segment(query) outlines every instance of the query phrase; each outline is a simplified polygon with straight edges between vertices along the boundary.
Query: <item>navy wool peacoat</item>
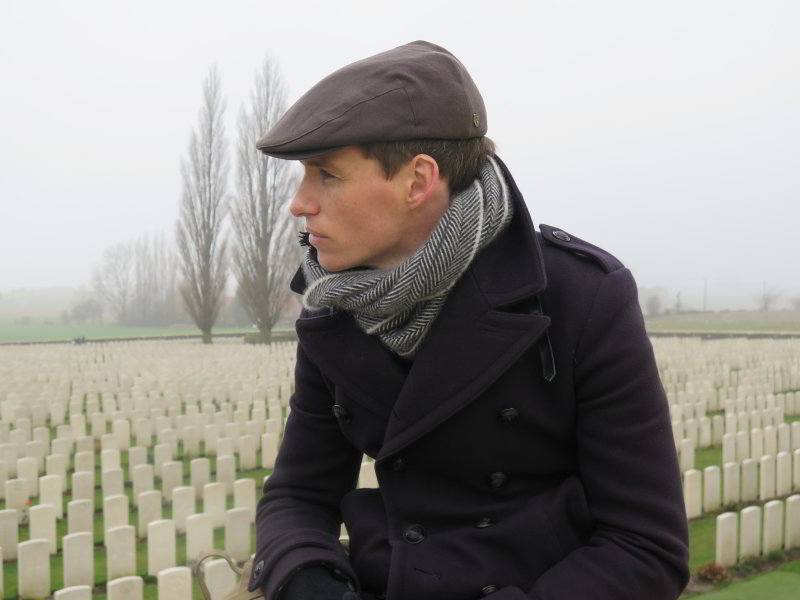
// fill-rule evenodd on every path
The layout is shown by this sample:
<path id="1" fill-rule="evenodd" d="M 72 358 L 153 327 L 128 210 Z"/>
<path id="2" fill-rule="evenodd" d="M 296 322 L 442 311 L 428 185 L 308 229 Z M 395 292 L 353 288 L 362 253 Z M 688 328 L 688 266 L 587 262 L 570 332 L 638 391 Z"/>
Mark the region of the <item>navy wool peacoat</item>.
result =
<path id="1" fill-rule="evenodd" d="M 265 588 L 267 599 L 275 600 L 289 577 L 304 565 L 326 563 L 354 581 L 365 599 L 412 600 L 474 600 L 491 594 L 492 600 L 671 600 L 678 597 L 688 581 L 687 524 L 668 407 L 629 270 L 606 251 L 544 224 L 537 233 L 517 187 L 504 165 L 516 212 L 510 226 L 482 251 L 453 289 L 412 364 L 398 359 L 374 337 L 364 334 L 347 314 L 303 311 L 296 325 L 298 338 L 295 390 L 278 459 L 257 507 L 257 548 L 249 589 Z M 355 489 L 363 454 L 374 458 L 379 489 Z M 350 537 L 347 552 L 338 540 L 342 520 Z M 299 270 L 292 287 L 300 293 L 305 285 Z"/>

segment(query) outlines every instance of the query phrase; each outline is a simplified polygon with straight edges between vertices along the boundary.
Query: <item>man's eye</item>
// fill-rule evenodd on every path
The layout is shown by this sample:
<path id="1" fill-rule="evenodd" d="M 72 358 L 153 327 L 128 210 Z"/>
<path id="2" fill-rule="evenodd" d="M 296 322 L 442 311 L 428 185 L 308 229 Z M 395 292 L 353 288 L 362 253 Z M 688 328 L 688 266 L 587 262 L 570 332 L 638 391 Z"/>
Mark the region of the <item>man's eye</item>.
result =
<path id="1" fill-rule="evenodd" d="M 335 179 L 335 176 L 323 169 L 320 169 L 320 175 L 322 180 L 326 180 Z"/>

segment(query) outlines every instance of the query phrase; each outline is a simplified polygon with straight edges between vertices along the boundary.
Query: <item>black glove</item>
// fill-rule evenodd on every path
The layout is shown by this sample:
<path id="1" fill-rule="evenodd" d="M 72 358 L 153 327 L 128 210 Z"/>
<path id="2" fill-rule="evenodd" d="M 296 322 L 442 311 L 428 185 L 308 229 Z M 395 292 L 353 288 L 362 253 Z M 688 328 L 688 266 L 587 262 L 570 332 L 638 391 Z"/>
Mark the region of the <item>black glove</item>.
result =
<path id="1" fill-rule="evenodd" d="M 346 581 L 336 577 L 328 568 L 318 565 L 310 565 L 301 569 L 291 576 L 280 596 L 280 600 L 359 600 L 358 595 L 352 592 L 350 587 Z"/>

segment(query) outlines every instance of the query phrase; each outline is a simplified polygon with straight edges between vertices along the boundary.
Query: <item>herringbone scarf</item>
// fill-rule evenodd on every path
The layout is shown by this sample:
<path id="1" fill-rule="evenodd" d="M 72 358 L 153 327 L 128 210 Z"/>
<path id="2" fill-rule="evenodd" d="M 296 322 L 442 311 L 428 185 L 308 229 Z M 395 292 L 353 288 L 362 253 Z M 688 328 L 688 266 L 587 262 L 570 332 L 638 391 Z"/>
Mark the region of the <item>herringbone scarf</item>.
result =
<path id="1" fill-rule="evenodd" d="M 413 357 L 445 301 L 449 292 L 470 265 L 478 252 L 488 244 L 512 219 L 512 206 L 506 183 L 496 162 L 490 157 L 482 167 L 478 178 L 466 189 L 450 199 L 450 205 L 425 243 L 403 263 L 391 269 L 357 269 L 331 273 L 318 264 L 314 248 L 309 248 L 302 267 L 308 286 L 303 297 L 303 304 L 308 309 L 330 308 L 349 312 L 366 333 L 378 336 L 387 347 L 401 357 Z"/>

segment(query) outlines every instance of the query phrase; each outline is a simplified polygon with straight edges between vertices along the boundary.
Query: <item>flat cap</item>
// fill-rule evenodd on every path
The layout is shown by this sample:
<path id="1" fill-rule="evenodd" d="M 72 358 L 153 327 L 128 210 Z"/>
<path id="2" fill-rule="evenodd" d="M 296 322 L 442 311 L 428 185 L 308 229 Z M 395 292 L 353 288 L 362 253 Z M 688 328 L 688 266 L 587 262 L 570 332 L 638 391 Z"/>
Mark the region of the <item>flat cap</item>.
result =
<path id="1" fill-rule="evenodd" d="M 347 65 L 321 80 L 293 104 L 278 122 L 257 142 L 257 148 L 269 156 L 287 159 L 303 159 L 322 154 L 349 145 L 381 141 L 399 141 L 413 139 L 464 139 L 484 136 L 487 130 L 486 110 L 482 97 L 465 67 L 446 49 L 425 41 L 416 41 Z"/>

